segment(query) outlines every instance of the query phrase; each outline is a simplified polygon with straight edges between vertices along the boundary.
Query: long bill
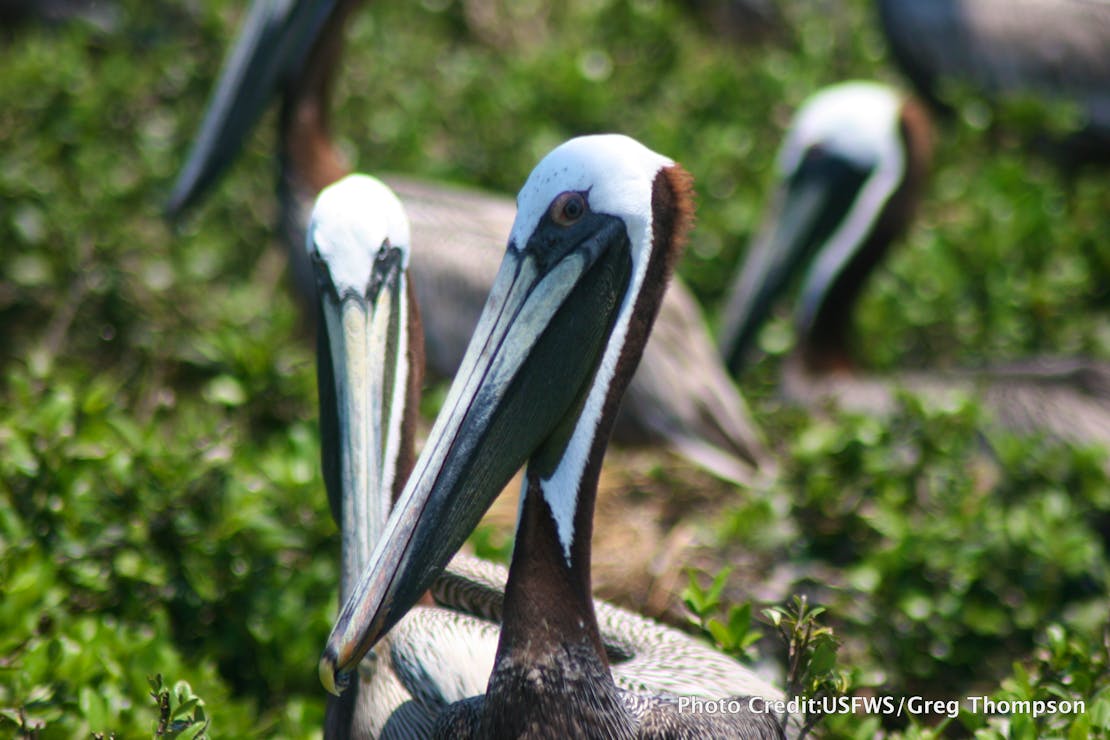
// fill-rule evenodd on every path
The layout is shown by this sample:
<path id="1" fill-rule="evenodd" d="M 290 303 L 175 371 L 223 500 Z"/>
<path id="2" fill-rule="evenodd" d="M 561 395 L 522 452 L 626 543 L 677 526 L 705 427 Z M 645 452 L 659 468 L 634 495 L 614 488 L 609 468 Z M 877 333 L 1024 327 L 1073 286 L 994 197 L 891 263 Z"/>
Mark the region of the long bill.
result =
<path id="1" fill-rule="evenodd" d="M 320 286 L 320 329 L 318 333 L 318 385 L 320 397 L 323 471 L 333 515 L 341 529 L 342 545 L 341 599 L 345 599 L 368 562 L 373 545 L 381 538 L 392 505 L 410 371 L 407 351 L 409 336 L 407 281 L 400 250 L 386 247 L 380 252 L 364 294 L 350 289 L 339 295 L 322 261 L 316 264 Z"/>
<path id="2" fill-rule="evenodd" d="M 778 298 L 815 257 L 817 252 L 837 231 L 867 179 L 867 173 L 838 158 L 815 151 L 808 155 L 794 174 L 778 190 L 763 227 L 734 282 L 724 315 L 725 319 L 722 335 L 722 351 L 731 374 L 738 376 L 745 367 L 759 331 Z"/>
<path id="3" fill-rule="evenodd" d="M 631 248 L 625 224 L 617 217 L 597 215 L 564 235 L 557 251 L 546 244 L 510 245 L 460 369 L 415 468 L 360 581 L 338 617 L 319 665 L 322 684 L 334 694 L 343 688 L 348 674 L 368 651 L 426 591 L 515 472 L 529 459 L 541 467 L 560 456 L 591 384 L 617 316 L 627 301 L 632 270 Z"/>
<path id="4" fill-rule="evenodd" d="M 270 0 L 253 0 L 235 45 L 225 60 L 215 91 L 211 95 L 201 128 L 167 202 L 166 213 L 175 218 L 190 207 L 204 191 L 218 179 L 240 150 L 245 139 L 265 110 L 269 101 L 303 62 L 338 0 L 316 0 L 312 2 L 274 2 Z"/>

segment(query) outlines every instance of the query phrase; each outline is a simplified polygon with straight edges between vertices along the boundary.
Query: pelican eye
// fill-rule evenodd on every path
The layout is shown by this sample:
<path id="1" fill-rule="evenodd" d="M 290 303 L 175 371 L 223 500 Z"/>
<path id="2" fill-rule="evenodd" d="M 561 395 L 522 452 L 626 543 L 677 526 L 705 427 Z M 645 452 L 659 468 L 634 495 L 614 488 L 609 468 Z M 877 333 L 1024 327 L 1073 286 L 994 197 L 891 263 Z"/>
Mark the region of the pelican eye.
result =
<path id="1" fill-rule="evenodd" d="M 553 221 L 562 226 L 569 226 L 577 222 L 586 214 L 588 207 L 585 197 L 582 193 L 575 191 L 569 191 L 561 194 L 553 201 L 549 212 Z"/>

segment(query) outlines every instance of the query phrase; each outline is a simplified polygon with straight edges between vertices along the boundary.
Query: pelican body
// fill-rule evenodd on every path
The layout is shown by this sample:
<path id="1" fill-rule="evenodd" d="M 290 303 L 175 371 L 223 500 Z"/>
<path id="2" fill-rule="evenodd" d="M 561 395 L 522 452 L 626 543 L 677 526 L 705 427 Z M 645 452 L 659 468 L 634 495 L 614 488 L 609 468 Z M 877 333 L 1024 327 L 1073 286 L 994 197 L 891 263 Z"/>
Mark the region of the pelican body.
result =
<path id="1" fill-rule="evenodd" d="M 731 370 L 738 375 L 749 360 L 755 338 L 778 296 L 796 281 L 800 283 L 795 315 L 797 346 L 786 364 L 783 386 L 787 397 L 816 405 L 831 398 L 850 409 L 887 414 L 895 408 L 897 387 L 932 395 L 955 391 L 976 394 L 999 426 L 1022 433 L 1040 433 L 1078 444 L 1110 444 L 1110 363 L 1078 359 L 1039 359 L 979 369 L 906 373 L 895 378 L 866 377 L 857 372 L 851 346 L 852 310 L 867 279 L 911 221 L 920 199 L 931 156 L 930 125 L 922 107 L 887 86 L 851 81 L 816 92 L 798 111 L 778 156 L 779 183 L 762 229 L 737 274 L 723 319 L 722 349 Z"/>
<path id="2" fill-rule="evenodd" d="M 485 694 L 450 706 L 436 721 L 441 737 L 782 737 L 780 718 L 766 714 L 721 715 L 679 711 L 677 695 L 623 691 L 614 681 L 590 590 L 590 540 L 598 477 L 618 405 L 638 363 L 692 218 L 691 180 L 680 166 L 625 136 L 603 135 L 574 138 L 545 157 L 524 184 L 503 262 L 469 348 L 428 439 L 367 568 L 339 615 L 319 666 L 322 682 L 333 692 L 346 685 L 357 663 L 404 617 L 446 565 L 507 481 L 526 462 L 516 541 L 506 586 L 498 650 Z M 756 695 L 776 696 L 779 692 L 767 686 Z"/>
<path id="3" fill-rule="evenodd" d="M 947 84 L 963 84 L 992 99 L 1025 94 L 1076 105 L 1084 128 L 1073 154 L 1110 158 L 1110 2 L 1103 0 L 883 0 L 878 0 L 878 15 L 893 56 L 920 94 L 939 110 L 949 111 L 943 91 Z"/>
<path id="4" fill-rule="evenodd" d="M 315 277 L 302 247 L 309 208 L 319 190 L 343 176 L 348 170 L 330 137 L 331 88 L 340 62 L 344 26 L 360 0 L 296 0 L 284 3 L 256 0 L 250 5 L 239 39 L 225 63 L 197 138 L 169 199 L 167 213 L 176 217 L 198 202 L 234 158 L 271 97 L 280 93 L 281 229 L 290 254 L 294 285 L 306 304 L 315 307 Z M 676 282 L 663 305 L 659 339 L 648 346 L 646 363 L 634 379 L 617 428 L 623 440 L 630 442 L 662 442 L 719 477 L 742 484 L 773 474 L 774 466 L 745 403 L 721 365 L 699 309 L 689 291 Z M 399 177 L 387 180 L 407 203 L 419 203 L 410 212 L 414 237 L 424 247 L 413 254 L 411 267 L 414 283 L 431 287 L 417 292 L 425 323 L 428 366 L 442 377 L 454 376 L 496 273 L 505 233 L 511 225 L 514 211 L 511 199 Z"/>

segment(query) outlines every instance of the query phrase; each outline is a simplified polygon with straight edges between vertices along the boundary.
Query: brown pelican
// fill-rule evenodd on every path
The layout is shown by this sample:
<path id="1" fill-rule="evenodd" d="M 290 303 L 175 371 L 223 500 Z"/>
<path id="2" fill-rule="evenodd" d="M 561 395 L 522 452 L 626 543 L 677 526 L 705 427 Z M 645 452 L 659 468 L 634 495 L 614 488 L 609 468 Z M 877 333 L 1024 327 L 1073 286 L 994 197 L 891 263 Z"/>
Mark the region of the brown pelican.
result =
<path id="1" fill-rule="evenodd" d="M 919 200 L 931 152 L 928 120 L 920 106 L 888 87 L 874 83 L 854 82 L 833 86 L 814 95 L 799 110 L 778 156 L 780 183 L 761 233 L 737 274 L 723 320 L 723 348 L 729 367 L 738 374 L 774 301 L 796 274 L 802 279 L 796 317 L 797 348 L 787 363 L 783 389 L 790 398 L 813 403 L 834 397 L 843 407 L 878 412 L 893 410 L 897 386 L 922 393 L 967 392 L 976 393 L 999 425 L 1022 433 L 1039 432 L 1080 444 L 1110 442 L 1110 363 L 1071 359 L 1037 360 L 978 370 L 917 372 L 889 380 L 856 375 L 850 350 L 851 310 L 869 274 L 908 225 Z"/>
<path id="2" fill-rule="evenodd" d="M 627 137 L 612 134 L 575 138 L 552 151 L 533 171 L 521 191 L 505 257 L 471 343 L 429 437 L 366 570 L 340 614 L 320 663 L 321 680 L 332 693 L 349 682 L 350 673 L 421 597 L 513 474 L 526 462 L 515 548 L 505 591 L 500 642 L 486 694 L 450 706 L 438 720 L 438 733 L 450 737 L 782 737 L 779 718 L 766 712 L 762 698 L 779 693 L 767 686 L 730 705 L 731 714 L 706 711 L 673 694 L 627 692 L 614 683 L 590 593 L 590 545 L 594 503 L 602 459 L 621 397 L 639 361 L 693 216 L 690 178 L 680 166 Z M 697 677 L 698 665 L 677 651 L 670 664 Z"/>
<path id="3" fill-rule="evenodd" d="M 311 304 L 315 283 L 302 247 L 307 210 L 318 191 L 348 171 L 329 135 L 330 92 L 339 64 L 345 22 L 360 0 L 301 1 L 280 3 L 257 0 L 251 5 L 238 41 L 226 63 L 192 151 L 169 200 L 168 213 L 179 214 L 196 202 L 228 166 L 273 94 L 283 93 L 280 118 L 282 230 L 291 258 L 297 291 Z M 699 308 L 689 292 L 676 282 L 664 303 L 656 341 L 648 345 L 646 361 L 634 380 L 617 426 L 621 440 L 663 442 L 720 477 L 745 484 L 774 470 L 744 401 L 720 364 Z M 411 214 L 415 238 L 426 247 L 413 254 L 412 273 L 416 284 L 436 287 L 419 291 L 430 367 L 443 377 L 453 376 L 495 275 L 503 237 L 512 221 L 512 202 L 507 198 L 406 179 L 388 180 L 406 202 L 413 204 Z"/>
<path id="4" fill-rule="evenodd" d="M 388 188 L 370 177 L 352 175 L 324 189 L 317 200 L 308 229 L 307 246 L 319 284 L 318 381 L 320 401 L 322 466 L 331 509 L 341 531 L 340 600 L 345 601 L 383 531 L 396 493 L 407 477 L 413 461 L 413 431 L 422 370 L 418 318 L 408 286 L 409 226 L 401 204 Z M 426 737 L 441 706 L 481 690 L 496 648 L 497 630 L 493 622 L 458 611 L 422 606 L 407 615 L 380 648 L 361 663 L 355 689 L 327 704 L 325 737 Z M 465 560 L 454 576 L 465 579 Z"/>
<path id="5" fill-rule="evenodd" d="M 350 175 L 325 189 L 318 198 L 308 228 L 307 245 L 319 285 L 318 378 L 320 397 L 323 470 L 332 510 L 342 534 L 341 600 L 346 600 L 383 530 L 394 500 L 412 467 L 414 416 L 422 371 L 420 324 L 405 272 L 410 260 L 408 220 L 398 198 L 382 182 L 364 175 Z M 431 588 L 438 607 L 419 605 L 396 625 L 385 640 L 361 662 L 353 689 L 328 703 L 326 737 L 416 737 L 429 735 L 435 716 L 449 703 L 482 693 L 493 665 L 506 576 L 505 568 L 459 555 Z M 666 691 L 698 696 L 744 693 L 773 694 L 773 690 L 741 666 L 685 635 L 599 601 L 595 603 L 603 642 L 618 684 L 631 691 Z M 675 664 L 676 655 L 695 659 L 696 673 Z"/>
<path id="6" fill-rule="evenodd" d="M 1088 154 L 1110 156 L 1110 2 L 1102 0 L 878 0 L 879 17 L 893 56 L 920 93 L 940 110 L 948 110 L 944 97 L 945 84 L 962 84 L 992 99 L 1019 94 L 1034 94 L 1048 99 L 1069 101 L 1077 106 L 1085 124 L 1084 137 L 1075 143 L 1085 145 Z"/>

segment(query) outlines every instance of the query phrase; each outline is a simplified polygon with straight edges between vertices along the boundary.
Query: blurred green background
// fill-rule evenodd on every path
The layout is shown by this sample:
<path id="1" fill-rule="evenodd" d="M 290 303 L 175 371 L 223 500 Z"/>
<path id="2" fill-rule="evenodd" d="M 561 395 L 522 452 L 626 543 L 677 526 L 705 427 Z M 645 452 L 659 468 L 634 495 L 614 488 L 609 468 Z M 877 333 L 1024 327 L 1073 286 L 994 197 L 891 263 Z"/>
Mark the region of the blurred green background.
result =
<path id="1" fill-rule="evenodd" d="M 223 0 L 169 3 L 126 0 L 103 22 L 5 28 L 0 36 L 0 651 L 0 735 L 135 737 L 164 730 L 147 676 L 187 681 L 204 703 L 213 736 L 313 737 L 320 734 L 324 702 L 315 667 L 335 609 L 337 542 L 319 476 L 313 357 L 270 230 L 276 216 L 273 112 L 211 198 L 174 233 L 159 215 L 242 13 L 241 4 Z M 937 730 L 934 718 L 889 721 L 886 729 L 911 736 L 1104 737 L 1110 727 L 1106 640 L 1110 503 L 1104 451 L 1063 449 L 1028 439 L 994 439 L 998 462 L 983 463 L 982 415 L 972 398 L 941 406 L 909 397 L 892 423 L 835 413 L 814 417 L 782 405 L 774 391 L 779 360 L 791 341 L 785 310 L 762 335 L 767 356 L 743 387 L 783 466 L 781 480 L 756 491 L 720 490 L 721 512 L 713 529 L 725 564 L 736 547 L 778 564 L 776 580 L 828 606 L 827 620 L 841 640 L 840 666 L 859 694 L 1078 696 L 1090 701 L 1086 716 L 996 723 L 965 716 Z M 405 172 L 513 194 L 541 155 L 568 136 L 599 131 L 625 132 L 683 163 L 697 178 L 698 225 L 681 269 L 712 323 L 731 275 L 760 221 L 778 143 L 796 105 L 823 85 L 854 77 L 904 83 L 887 56 L 871 2 L 864 0 L 782 0 L 785 33 L 764 42 L 740 40 L 681 3 L 658 0 L 575 0 L 554 6 L 532 0 L 381 2 L 355 15 L 333 125 L 352 163 L 365 172 Z M 935 169 L 919 222 L 872 281 L 858 312 L 859 350 L 874 369 L 967 364 L 1046 353 L 1110 358 L 1110 188 L 1105 170 L 1066 174 L 1028 148 L 1030 129 L 1052 115 L 1021 108 L 1007 118 L 970 99 L 958 120 L 940 131 Z M 830 736 L 872 737 L 879 719 L 840 717 L 824 728 Z M 753 649 L 774 663 L 783 651 L 768 636 Z M 755 598 L 740 585 L 726 593 L 737 601 Z M 697 485 L 660 473 L 670 486 Z"/>

